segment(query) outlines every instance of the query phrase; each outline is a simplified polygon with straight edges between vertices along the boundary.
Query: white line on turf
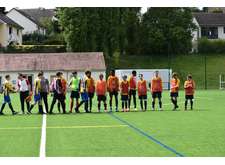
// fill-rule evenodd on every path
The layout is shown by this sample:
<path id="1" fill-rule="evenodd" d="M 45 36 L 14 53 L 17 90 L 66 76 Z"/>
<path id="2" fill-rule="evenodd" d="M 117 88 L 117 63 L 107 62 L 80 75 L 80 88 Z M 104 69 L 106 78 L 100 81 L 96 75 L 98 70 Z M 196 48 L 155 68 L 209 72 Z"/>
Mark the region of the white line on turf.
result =
<path id="1" fill-rule="evenodd" d="M 39 157 L 41 158 L 45 158 L 46 154 L 46 118 L 47 118 L 45 114 L 44 113 L 42 120 L 42 128 L 41 135 L 40 150 Z"/>

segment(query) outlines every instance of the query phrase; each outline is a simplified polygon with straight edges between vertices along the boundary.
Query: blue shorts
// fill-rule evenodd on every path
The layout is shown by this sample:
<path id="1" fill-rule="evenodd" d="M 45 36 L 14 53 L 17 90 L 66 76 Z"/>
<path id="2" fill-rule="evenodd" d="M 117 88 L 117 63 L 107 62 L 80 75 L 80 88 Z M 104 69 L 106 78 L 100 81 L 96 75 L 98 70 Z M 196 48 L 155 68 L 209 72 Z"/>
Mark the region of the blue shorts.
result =
<path id="1" fill-rule="evenodd" d="M 41 100 L 41 98 L 40 93 L 36 94 L 34 96 L 34 101 L 37 102 Z"/>
<path id="2" fill-rule="evenodd" d="M 4 98 L 4 103 L 10 103 L 11 101 L 10 96 L 9 95 L 5 95 Z"/>
<path id="3" fill-rule="evenodd" d="M 88 101 L 88 93 L 87 92 L 83 92 L 82 91 L 81 96 L 82 101 Z"/>

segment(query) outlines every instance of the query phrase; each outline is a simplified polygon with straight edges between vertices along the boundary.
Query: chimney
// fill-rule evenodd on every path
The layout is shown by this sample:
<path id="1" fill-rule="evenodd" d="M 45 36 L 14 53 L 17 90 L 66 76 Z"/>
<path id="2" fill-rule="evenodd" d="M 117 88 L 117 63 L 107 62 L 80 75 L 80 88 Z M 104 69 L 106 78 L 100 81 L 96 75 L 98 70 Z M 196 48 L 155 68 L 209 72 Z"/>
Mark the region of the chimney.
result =
<path id="1" fill-rule="evenodd" d="M 4 7 L 0 7 L 0 14 L 6 14 L 6 10 L 5 12 L 6 8 Z"/>

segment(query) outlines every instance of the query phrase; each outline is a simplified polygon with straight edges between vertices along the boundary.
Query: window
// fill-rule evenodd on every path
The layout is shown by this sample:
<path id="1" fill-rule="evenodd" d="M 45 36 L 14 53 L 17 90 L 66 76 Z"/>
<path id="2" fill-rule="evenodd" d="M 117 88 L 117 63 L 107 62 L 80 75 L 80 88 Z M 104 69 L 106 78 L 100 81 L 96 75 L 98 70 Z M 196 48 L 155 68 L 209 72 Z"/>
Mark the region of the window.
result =
<path id="1" fill-rule="evenodd" d="M 218 39 L 218 27 L 202 27 L 201 30 L 201 36 L 203 37 L 207 37 L 209 39 Z"/>
<path id="2" fill-rule="evenodd" d="M 17 29 L 17 35 L 19 35 L 19 29 Z"/>
<path id="3" fill-rule="evenodd" d="M 0 88 L 2 85 L 2 77 L 0 75 Z"/>
<path id="4" fill-rule="evenodd" d="M 9 27 L 9 34 L 12 34 L 12 27 Z"/>

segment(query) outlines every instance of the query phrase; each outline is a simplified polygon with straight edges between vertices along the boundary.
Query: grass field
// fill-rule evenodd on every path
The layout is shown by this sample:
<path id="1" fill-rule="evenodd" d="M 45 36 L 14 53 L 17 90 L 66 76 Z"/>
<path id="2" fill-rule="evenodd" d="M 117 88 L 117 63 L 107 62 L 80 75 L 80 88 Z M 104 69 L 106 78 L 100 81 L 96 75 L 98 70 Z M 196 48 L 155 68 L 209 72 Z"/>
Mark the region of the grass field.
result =
<path id="1" fill-rule="evenodd" d="M 172 106 L 169 99 L 169 92 L 165 91 L 163 94 L 164 111 L 150 111 L 150 95 L 148 98 L 149 107 L 147 112 L 142 112 L 96 113 L 96 101 L 94 107 L 94 113 L 89 114 L 83 113 L 79 114 L 53 115 L 47 115 L 46 138 L 46 157 L 54 157 L 71 156 L 73 157 L 82 156 L 149 156 L 164 157 L 184 156 L 188 157 L 195 156 L 225 156 L 225 122 L 224 118 L 225 114 L 225 103 L 224 101 L 225 95 L 224 91 L 215 90 L 201 91 L 196 92 L 194 111 L 184 111 L 184 92 L 180 91 L 179 103 L 180 107 L 178 111 L 172 111 Z M 5 110 L 6 116 L 0 116 L 0 156 L 15 156 L 38 157 L 40 151 L 42 123 L 42 115 L 21 115 L 11 116 L 8 107 Z M 20 107 L 17 95 L 13 95 L 12 98 L 15 110 L 19 111 Z M 67 108 L 69 105 L 68 98 L 67 100 Z M 55 106 L 55 114 L 57 110 Z"/>

